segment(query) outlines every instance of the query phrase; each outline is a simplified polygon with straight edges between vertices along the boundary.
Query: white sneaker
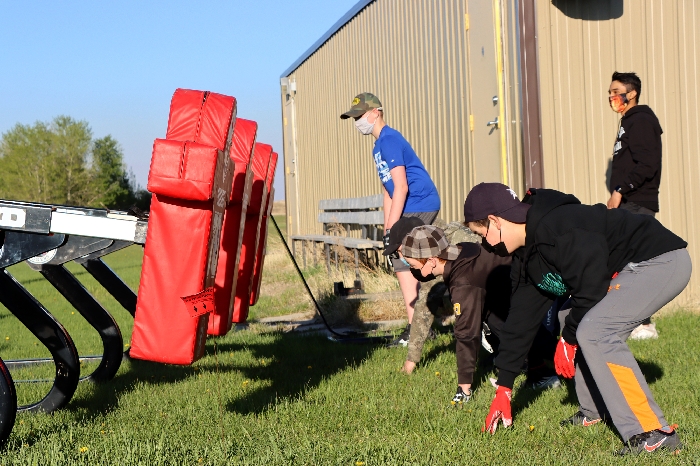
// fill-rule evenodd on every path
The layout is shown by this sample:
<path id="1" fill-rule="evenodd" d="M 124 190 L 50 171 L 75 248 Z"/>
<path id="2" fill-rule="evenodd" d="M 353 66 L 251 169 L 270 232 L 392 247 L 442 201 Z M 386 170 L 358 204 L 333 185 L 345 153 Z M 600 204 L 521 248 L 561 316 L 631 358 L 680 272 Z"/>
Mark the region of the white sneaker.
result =
<path id="1" fill-rule="evenodd" d="M 655 326 L 655 322 L 650 324 L 644 324 L 640 325 L 633 330 L 628 338 L 634 340 L 658 339 L 658 333 Z"/>

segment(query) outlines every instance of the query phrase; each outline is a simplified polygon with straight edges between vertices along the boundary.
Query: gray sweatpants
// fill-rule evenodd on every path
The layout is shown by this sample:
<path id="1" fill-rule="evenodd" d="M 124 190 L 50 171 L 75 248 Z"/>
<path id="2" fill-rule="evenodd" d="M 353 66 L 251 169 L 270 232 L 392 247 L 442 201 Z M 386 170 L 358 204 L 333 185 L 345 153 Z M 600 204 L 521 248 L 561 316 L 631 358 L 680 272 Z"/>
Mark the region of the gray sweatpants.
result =
<path id="1" fill-rule="evenodd" d="M 657 405 L 642 373 L 626 342 L 632 330 L 679 294 L 689 282 L 692 267 L 690 257 L 686 249 L 678 249 L 639 263 L 630 263 L 611 281 L 608 294 L 584 316 L 576 332 L 579 348 L 576 360 L 575 387 L 581 411 L 590 419 L 596 419 L 606 416 L 612 421 L 625 442 L 634 435 L 669 426 L 661 410 Z"/>

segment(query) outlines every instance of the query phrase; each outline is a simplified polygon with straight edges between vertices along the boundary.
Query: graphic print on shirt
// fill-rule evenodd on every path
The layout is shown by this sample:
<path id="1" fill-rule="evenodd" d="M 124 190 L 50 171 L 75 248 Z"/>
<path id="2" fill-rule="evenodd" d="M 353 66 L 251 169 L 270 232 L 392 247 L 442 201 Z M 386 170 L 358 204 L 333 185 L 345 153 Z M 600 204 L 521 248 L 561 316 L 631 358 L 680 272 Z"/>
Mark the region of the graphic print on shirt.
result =
<path id="1" fill-rule="evenodd" d="M 379 177 L 382 183 L 386 183 L 392 179 L 388 165 L 381 157 L 381 152 L 376 152 L 374 156 L 375 163 Z"/>
<path id="2" fill-rule="evenodd" d="M 625 135 L 625 131 L 623 127 L 620 127 L 616 143 L 614 147 L 614 157 L 618 152 L 621 148 L 621 138 L 624 133 Z"/>
<path id="3" fill-rule="evenodd" d="M 543 274 L 541 283 L 536 286 L 546 292 L 559 296 L 563 296 L 567 293 L 567 289 L 562 280 L 561 276 L 555 273 L 550 272 L 546 274 Z"/>

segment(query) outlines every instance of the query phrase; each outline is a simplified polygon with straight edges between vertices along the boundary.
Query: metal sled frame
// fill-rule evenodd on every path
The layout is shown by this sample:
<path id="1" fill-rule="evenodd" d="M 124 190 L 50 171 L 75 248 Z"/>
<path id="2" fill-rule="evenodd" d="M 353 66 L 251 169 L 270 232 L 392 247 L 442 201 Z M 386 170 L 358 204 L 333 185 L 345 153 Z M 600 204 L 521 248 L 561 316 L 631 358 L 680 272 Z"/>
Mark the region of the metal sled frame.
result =
<path id="1" fill-rule="evenodd" d="M 0 237 L 2 244 L 0 251 L 0 300 L 50 351 L 52 359 L 40 360 L 6 361 L 7 366 L 13 367 L 39 362 L 53 362 L 56 368 L 54 383 L 48 394 L 38 403 L 17 408 L 18 411 L 38 411 L 51 412 L 66 405 L 74 393 L 80 379 L 100 382 L 111 380 L 118 370 L 123 356 L 123 340 L 117 324 L 109 313 L 63 265 L 73 259 L 82 265 L 131 315 L 135 313 L 136 295 L 100 258 L 133 244 L 145 244 L 148 221 L 125 213 L 97 209 L 0 200 Z M 96 330 L 102 339 L 103 351 L 98 367 L 88 376 L 80 378 L 80 359 L 71 338 L 60 323 L 5 269 L 24 260 L 47 279 Z"/>

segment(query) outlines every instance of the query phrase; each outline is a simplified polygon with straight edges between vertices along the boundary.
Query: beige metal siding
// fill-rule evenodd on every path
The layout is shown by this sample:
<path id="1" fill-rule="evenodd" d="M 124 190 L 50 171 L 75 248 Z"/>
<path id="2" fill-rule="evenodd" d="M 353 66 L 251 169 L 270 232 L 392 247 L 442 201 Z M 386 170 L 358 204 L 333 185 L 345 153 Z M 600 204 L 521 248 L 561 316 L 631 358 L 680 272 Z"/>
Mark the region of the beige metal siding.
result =
<path id="1" fill-rule="evenodd" d="M 636 71 L 642 80 L 641 103 L 650 105 L 658 117 L 663 129 L 663 166 L 658 220 L 689 242 L 689 251 L 695 265 L 700 264 L 700 236 L 698 232 L 700 209 L 696 191 L 700 175 L 700 128 L 697 113 L 700 103 L 699 77 L 700 65 L 700 4 L 694 0 L 630 0 L 585 2 L 538 0 L 538 29 L 544 180 L 545 186 L 574 194 L 584 203 L 607 202 L 606 176 L 620 117 L 609 109 L 607 91 L 613 71 Z M 700 274 L 694 274 L 690 285 L 677 301 L 684 305 L 700 299 Z"/>
<path id="2" fill-rule="evenodd" d="M 350 120 L 340 120 L 338 115 L 347 110 L 355 94 L 366 91 L 376 94 L 384 105 L 386 122 L 401 132 L 412 145 L 436 184 L 442 200 L 441 218 L 450 221 L 461 219 L 464 200 L 473 183 L 474 160 L 471 149 L 469 120 L 470 84 L 468 54 L 468 32 L 465 28 L 467 1 L 441 0 L 376 0 L 346 24 L 287 78 L 296 84 L 295 102 L 297 139 L 295 156 L 290 158 L 288 136 L 292 131 L 285 127 L 285 162 L 290 173 L 286 177 L 287 197 L 298 191 L 298 212 L 288 212 L 294 219 L 289 234 L 321 232 L 321 226 L 317 223 L 318 203 L 321 199 L 362 196 L 381 193 L 382 187 L 376 172 L 372 156 L 373 137 L 360 135 Z M 512 128 L 519 128 L 519 109 L 513 89 L 508 88 L 508 97 L 511 107 L 508 113 Z M 511 176 L 521 178 L 520 158 L 511 156 Z M 517 76 L 517 58 L 505 60 L 508 72 Z M 509 150 L 519 150 L 520 136 L 509 136 Z M 287 113 L 290 105 L 282 105 L 288 127 L 291 123 Z M 513 22 L 514 14 L 505 8 L 503 15 Z M 472 21 L 493 21 L 493 18 L 476 18 Z M 507 43 L 508 51 L 514 47 L 514 43 Z"/>
<path id="3" fill-rule="evenodd" d="M 519 53 L 519 40 L 517 31 L 518 23 L 518 13 L 515 1 L 502 1 L 502 15 L 501 20 L 502 26 L 504 65 L 504 86 L 506 99 L 505 112 L 505 123 L 508 127 L 506 134 L 508 161 L 508 183 L 520 196 L 524 195 L 526 188 L 524 184 L 524 173 L 522 151 L 522 112 Z"/>

